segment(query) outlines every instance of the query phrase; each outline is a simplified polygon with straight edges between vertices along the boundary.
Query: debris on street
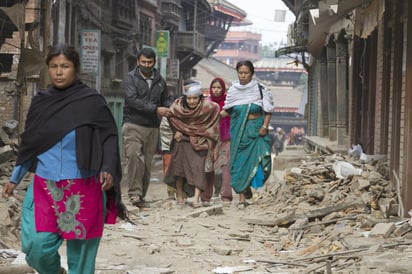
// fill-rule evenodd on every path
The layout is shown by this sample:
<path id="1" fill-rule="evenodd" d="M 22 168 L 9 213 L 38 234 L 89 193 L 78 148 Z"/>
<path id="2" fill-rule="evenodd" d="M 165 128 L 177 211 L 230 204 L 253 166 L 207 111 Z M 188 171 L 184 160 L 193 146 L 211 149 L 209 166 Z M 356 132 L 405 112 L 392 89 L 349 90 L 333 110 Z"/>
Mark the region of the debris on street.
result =
<path id="1" fill-rule="evenodd" d="M 390 184 L 387 160 L 381 157 L 360 157 L 335 153 L 327 155 L 302 153 L 301 160 L 286 170 L 275 170 L 265 186 L 255 191 L 246 208 L 242 209 L 237 208 L 235 199 L 230 206 L 221 204 L 218 197 L 214 198 L 212 205 L 194 209 L 189 206 L 182 208 L 175 205 L 175 201 L 167 199 L 165 187 L 161 182 L 161 160 L 155 161 L 157 181 L 151 187 L 149 208 L 139 209 L 127 204 L 133 224 L 123 222 L 105 227 L 96 267 L 96 273 L 240 273 L 253 271 L 259 273 L 410 273 L 410 259 L 412 255 L 412 219 L 401 217 L 401 203 L 397 191 L 399 186 Z M 30 176 L 19 186 L 15 197 L 1 200 L 0 207 L 1 258 L 0 267 L 11 267 L 14 258 L 12 250 L 19 250 L 19 227 L 22 201 Z M 6 182 L 12 169 L 15 158 L 14 154 L 1 163 L 0 185 Z"/>

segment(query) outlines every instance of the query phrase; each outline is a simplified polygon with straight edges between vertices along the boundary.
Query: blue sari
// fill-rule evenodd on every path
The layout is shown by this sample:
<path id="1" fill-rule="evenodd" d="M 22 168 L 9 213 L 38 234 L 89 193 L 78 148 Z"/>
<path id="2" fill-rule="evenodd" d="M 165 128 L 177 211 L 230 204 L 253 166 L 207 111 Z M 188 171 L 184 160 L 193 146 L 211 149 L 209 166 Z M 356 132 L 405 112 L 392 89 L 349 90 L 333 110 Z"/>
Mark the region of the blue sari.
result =
<path id="1" fill-rule="evenodd" d="M 257 188 L 263 185 L 271 173 L 271 154 L 270 137 L 268 134 L 264 136 L 259 136 L 259 129 L 263 126 L 264 115 L 252 120 L 247 120 L 248 114 L 263 112 L 260 106 L 253 104 L 244 104 L 235 106 L 229 110 L 231 116 L 230 137 L 231 135 L 230 156 L 230 162 L 231 184 L 236 193 L 240 193 L 250 186 Z"/>

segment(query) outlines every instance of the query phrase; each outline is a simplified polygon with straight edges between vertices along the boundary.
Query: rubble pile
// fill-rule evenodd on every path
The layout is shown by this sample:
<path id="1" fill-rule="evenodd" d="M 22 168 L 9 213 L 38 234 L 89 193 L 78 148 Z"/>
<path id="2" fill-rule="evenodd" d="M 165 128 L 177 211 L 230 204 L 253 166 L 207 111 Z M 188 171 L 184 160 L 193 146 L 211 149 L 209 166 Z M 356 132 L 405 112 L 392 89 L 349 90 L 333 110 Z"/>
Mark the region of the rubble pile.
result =
<path id="1" fill-rule="evenodd" d="M 271 201 L 275 204 L 284 203 L 286 207 L 280 207 L 281 212 L 277 213 L 296 211 L 294 214 L 299 214 L 300 209 L 306 210 L 331 207 L 347 207 L 345 205 L 352 205 L 352 209 L 363 210 L 367 213 L 374 211 L 375 217 L 386 217 L 398 215 L 399 206 L 399 202 L 397 198 L 396 186 L 391 186 L 388 175 L 388 167 L 384 160 L 367 163 L 362 163 L 359 161 L 354 161 L 347 157 L 337 154 L 330 156 L 322 156 L 315 158 L 309 158 L 287 172 L 284 178 L 285 183 L 268 190 L 271 194 Z M 346 170 L 337 175 L 337 171 L 342 170 L 343 165 Z M 314 216 L 315 218 L 325 216 Z"/>
<path id="2" fill-rule="evenodd" d="M 0 177 L 1 181 L 8 179 L 11 174 L 13 167 L 17 154 L 18 146 L 17 131 L 17 127 L 18 123 L 14 119 L 6 122 L 4 126 L 0 128 Z"/>
<path id="3" fill-rule="evenodd" d="M 7 200 L 0 196 L 1 201 L 0 206 L 0 229 L 0 249 L 5 250 L 0 257 L 0 265 L 5 264 L 8 260 L 12 259 L 16 256 L 6 250 L 11 249 L 16 249 L 19 247 L 20 235 L 20 226 L 21 206 L 24 195 L 24 187 L 28 185 L 23 183 L 24 184 L 19 185 L 15 196 L 8 199 Z M 12 120 L 6 122 L 4 126 L 0 130 L 0 187 L 2 187 L 5 182 L 7 182 L 11 174 L 16 158 L 18 146 L 18 141 L 16 137 L 17 127 L 17 121 Z"/>
<path id="4" fill-rule="evenodd" d="M 398 217 L 403 215 L 402 203 L 397 194 L 398 186 L 392 185 L 389 179 L 389 169 L 385 157 L 369 157 L 366 161 L 354 157 L 337 154 L 332 155 L 317 155 L 309 156 L 299 164 L 286 172 L 283 180 L 268 185 L 264 192 L 258 192 L 257 202 L 259 207 L 253 217 L 243 218 L 250 225 L 266 227 L 267 233 L 276 232 L 277 240 L 265 242 L 269 247 L 275 249 L 277 261 L 265 260 L 262 261 L 278 267 L 296 268 L 307 273 L 316 273 L 316 271 L 340 271 L 352 269 L 353 273 L 367 273 L 376 267 L 361 263 L 368 255 L 389 249 L 392 255 L 410 248 L 412 235 L 412 221 Z M 385 263 L 389 274 L 394 268 L 396 273 L 410 273 L 409 263 L 401 264 L 390 259 Z M 358 272 L 362 267 L 364 272 Z"/>

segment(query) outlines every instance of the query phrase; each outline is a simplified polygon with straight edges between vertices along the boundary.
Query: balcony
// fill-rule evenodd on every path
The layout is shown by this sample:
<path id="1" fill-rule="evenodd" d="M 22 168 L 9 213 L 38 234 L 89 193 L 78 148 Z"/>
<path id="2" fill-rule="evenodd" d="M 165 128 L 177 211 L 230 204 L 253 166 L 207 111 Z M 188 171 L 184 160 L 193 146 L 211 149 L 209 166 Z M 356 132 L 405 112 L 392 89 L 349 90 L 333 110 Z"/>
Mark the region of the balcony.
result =
<path id="1" fill-rule="evenodd" d="M 124 1 L 120 1 L 118 2 L 114 2 L 112 8 L 113 6 L 112 12 L 113 10 L 112 17 L 112 25 L 115 27 L 122 29 L 130 29 L 133 27 L 133 23 L 136 19 L 135 10 L 135 6 L 133 3 L 129 3 Z"/>
<path id="2" fill-rule="evenodd" d="M 180 51 L 189 51 L 197 53 L 201 55 L 205 54 L 204 53 L 205 47 L 205 36 L 195 31 L 187 31 L 185 32 L 178 32 L 177 37 L 177 50 Z"/>
<path id="3" fill-rule="evenodd" d="M 180 6 L 176 3 L 173 1 L 162 1 L 161 6 L 162 16 L 162 20 L 169 24 L 177 26 L 179 23 L 181 11 L 181 6 Z"/>
<path id="4" fill-rule="evenodd" d="M 205 26 L 205 34 L 207 39 L 219 41 L 219 42 L 224 41 L 227 33 L 227 30 L 219 26 L 209 24 Z"/>
<path id="5" fill-rule="evenodd" d="M 180 68 L 184 71 L 189 70 L 195 66 L 205 55 L 205 39 L 204 35 L 193 31 L 187 32 L 178 32 L 177 37 L 177 51 L 178 57 L 180 61 Z"/>

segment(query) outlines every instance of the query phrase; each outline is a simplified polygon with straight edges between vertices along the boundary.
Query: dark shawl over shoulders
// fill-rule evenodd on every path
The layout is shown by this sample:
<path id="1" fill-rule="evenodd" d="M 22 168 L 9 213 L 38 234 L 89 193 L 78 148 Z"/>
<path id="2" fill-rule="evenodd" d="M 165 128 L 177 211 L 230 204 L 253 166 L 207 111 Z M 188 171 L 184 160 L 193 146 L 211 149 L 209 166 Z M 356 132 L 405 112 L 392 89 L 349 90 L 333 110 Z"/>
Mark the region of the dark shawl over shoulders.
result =
<path id="1" fill-rule="evenodd" d="M 107 194 L 115 196 L 119 211 L 119 217 L 124 218 L 125 208 L 121 201 L 120 182 L 122 176 L 121 171 L 121 163 L 118 142 L 118 135 L 115 120 L 103 96 L 78 80 L 74 85 L 64 90 L 60 90 L 53 88 L 38 93 L 33 99 L 28 112 L 24 131 L 22 135 L 16 164 L 21 164 L 31 159 L 35 160 L 36 156 L 48 150 L 72 130 L 76 130 L 76 151 L 79 168 L 97 171 L 106 171 L 113 175 L 114 187 Z"/>

